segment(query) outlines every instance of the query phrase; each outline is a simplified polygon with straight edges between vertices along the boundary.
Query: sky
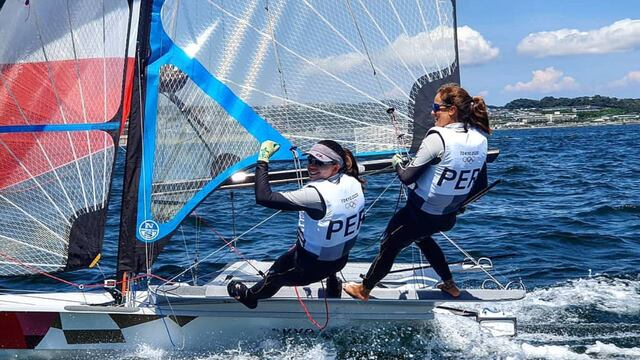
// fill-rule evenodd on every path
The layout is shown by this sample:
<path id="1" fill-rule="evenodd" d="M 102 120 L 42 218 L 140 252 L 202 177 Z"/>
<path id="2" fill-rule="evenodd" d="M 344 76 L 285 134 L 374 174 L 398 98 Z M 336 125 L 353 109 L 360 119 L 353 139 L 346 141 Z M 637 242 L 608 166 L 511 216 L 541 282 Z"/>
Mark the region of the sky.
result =
<path id="1" fill-rule="evenodd" d="M 640 98 L 640 0 L 457 0 L 457 10 L 461 84 L 473 95 L 483 95 L 488 104 L 499 106 L 518 98 L 539 99 L 546 96 L 570 97 L 600 95 L 622 98 Z"/>

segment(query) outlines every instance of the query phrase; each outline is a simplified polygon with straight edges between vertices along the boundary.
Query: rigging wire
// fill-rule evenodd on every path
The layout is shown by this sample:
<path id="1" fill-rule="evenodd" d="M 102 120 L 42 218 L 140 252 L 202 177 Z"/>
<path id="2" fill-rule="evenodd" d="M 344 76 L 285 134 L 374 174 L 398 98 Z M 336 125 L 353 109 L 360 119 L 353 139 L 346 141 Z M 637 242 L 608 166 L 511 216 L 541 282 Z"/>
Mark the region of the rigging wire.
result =
<path id="1" fill-rule="evenodd" d="M 356 18 L 351 5 L 350 0 L 345 0 L 347 6 L 360 40 L 365 51 L 369 64 L 371 67 L 373 76 L 377 83 L 380 92 L 381 98 L 385 93 L 383 88 L 371 55 L 367 46 Z M 389 114 L 392 125 L 394 129 L 395 137 L 394 141 L 396 146 L 396 153 L 399 151 L 405 150 L 408 157 L 410 158 L 410 155 L 404 144 L 400 143 L 400 139 L 403 138 L 403 134 L 401 134 L 397 125 L 397 118 L 395 114 L 395 108 L 389 106 L 386 111 Z"/>
<path id="2" fill-rule="evenodd" d="M 504 285 L 503 285 L 494 277 L 482 266 L 480 264 L 472 255 L 467 252 L 453 241 L 450 237 L 447 236 L 444 232 L 440 231 L 439 233 L 444 237 L 469 259 L 473 262 L 475 266 L 479 267 L 482 271 L 502 289 L 506 289 Z"/>
<path id="3" fill-rule="evenodd" d="M 315 320 L 302 299 L 298 291 L 297 286 L 293 286 L 297 299 L 305 314 L 312 324 L 317 327 L 319 331 L 323 331 L 328 325 L 330 316 L 329 315 L 328 294 L 323 281 L 320 281 L 322 289 L 324 294 L 325 314 L 325 321 L 324 325 L 321 325 Z M 292 148 L 291 150 L 293 155 L 294 161 L 295 166 L 298 171 L 296 171 L 297 183 L 300 189 L 303 187 L 302 171 L 302 167 L 296 149 Z"/>
<path id="4" fill-rule="evenodd" d="M 230 245 L 232 246 L 240 239 L 245 235 L 263 224 L 282 212 L 282 210 L 279 210 L 274 213 L 238 236 L 230 240 L 223 245 L 218 248 L 214 250 L 198 261 L 198 263 L 193 265 L 179 273 L 170 279 L 165 281 L 164 285 L 173 281 L 187 272 L 193 267 L 203 262 L 208 259 L 212 256 L 218 253 Z"/>
<path id="5" fill-rule="evenodd" d="M 369 63 L 373 71 L 373 75 L 376 80 L 381 94 L 385 94 L 383 88 L 379 78 L 370 53 L 366 44 L 363 36 L 355 16 L 351 5 L 350 0 L 345 0 L 351 17 L 361 42 L 363 46 Z"/>
<path id="6" fill-rule="evenodd" d="M 285 126 L 287 131 L 290 131 L 289 114 L 289 98 L 286 86 L 283 69 L 277 45 L 271 12 L 269 10 L 269 0 L 265 0 L 265 6 L 264 8 L 267 15 L 267 19 L 269 30 L 270 35 L 274 51 L 274 56 L 276 61 L 277 67 L 278 76 L 280 83 L 281 89 L 283 94 Z"/>
<path id="7" fill-rule="evenodd" d="M 35 274 L 41 275 L 47 277 L 51 279 L 70 286 L 78 288 L 80 290 L 101 288 L 106 287 L 104 283 L 85 284 L 73 282 L 56 276 L 48 273 L 28 264 L 1 251 L 0 252 L 0 256 L 11 262 L 15 264 L 31 271 Z M 167 280 L 159 276 L 152 274 L 142 274 L 128 280 L 130 281 L 136 280 L 148 277 L 158 279 L 162 281 L 170 282 L 170 280 Z M 115 284 L 121 284 L 123 281 L 116 281 Z"/>

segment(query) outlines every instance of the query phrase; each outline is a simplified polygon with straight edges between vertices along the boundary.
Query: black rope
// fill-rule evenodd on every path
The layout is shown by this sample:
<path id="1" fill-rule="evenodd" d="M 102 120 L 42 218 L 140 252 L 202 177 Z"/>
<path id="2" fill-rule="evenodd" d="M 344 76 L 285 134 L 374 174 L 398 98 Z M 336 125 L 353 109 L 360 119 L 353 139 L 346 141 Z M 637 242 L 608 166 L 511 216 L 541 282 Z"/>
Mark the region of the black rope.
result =
<path id="1" fill-rule="evenodd" d="M 230 192 L 231 207 L 232 213 L 232 230 L 233 238 L 237 237 L 236 236 L 236 223 L 235 204 L 235 199 L 234 192 L 232 189 Z"/>

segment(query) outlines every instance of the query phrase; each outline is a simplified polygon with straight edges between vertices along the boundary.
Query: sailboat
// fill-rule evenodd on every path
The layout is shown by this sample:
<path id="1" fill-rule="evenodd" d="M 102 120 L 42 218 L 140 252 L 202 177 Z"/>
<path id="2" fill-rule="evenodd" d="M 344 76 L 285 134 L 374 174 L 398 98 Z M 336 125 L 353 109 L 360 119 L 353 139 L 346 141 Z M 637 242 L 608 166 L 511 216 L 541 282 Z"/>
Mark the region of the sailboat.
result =
<path id="1" fill-rule="evenodd" d="M 436 88 L 447 82 L 460 82 L 454 0 L 389 1 L 325 0 L 180 1 L 176 0 L 0 0 L 0 172 L 0 276 L 14 280 L 45 276 L 75 288 L 73 292 L 31 292 L 5 288 L 0 295 L 0 350 L 134 349 L 142 343 L 156 347 L 212 348 L 218 340 L 271 332 L 312 331 L 379 322 L 418 323 L 433 318 L 433 309 L 462 313 L 443 304 L 520 300 L 525 296 L 524 288 L 494 283 L 493 288 L 463 289 L 461 297 L 453 300 L 434 288 L 436 276 L 428 265 L 401 263 L 371 292 L 372 299 L 365 303 L 345 296 L 329 299 L 321 283 L 298 288 L 285 288 L 252 311 L 227 296 L 226 286 L 231 279 L 255 283 L 270 265 L 269 261 L 239 260 L 226 265 L 206 284 L 163 279 L 153 273 L 153 263 L 179 227 L 212 192 L 252 185 L 252 170 L 261 141 L 274 139 L 283 149 L 273 158 L 282 168 L 269 174 L 272 183 L 301 182 L 307 174 L 300 166 L 300 155 L 319 139 L 334 139 L 355 151 L 366 175 L 390 171 L 390 155 L 415 153 L 432 121 L 429 112 Z M 114 273 L 97 285 L 78 284 L 63 280 L 61 273 L 100 266 L 113 182 L 123 181 L 117 263 Z M 452 272 L 476 272 L 491 277 L 492 262 L 470 257 L 451 266 Z M 119 138 L 127 123 L 127 141 L 123 180 L 114 176 Z M 497 326 L 507 322 L 513 332 L 515 320 L 508 315 L 461 312 Z M 342 273 L 345 281 L 357 280 L 370 264 L 349 263 Z M 236 236 L 211 253 L 234 249 L 241 236 Z"/>

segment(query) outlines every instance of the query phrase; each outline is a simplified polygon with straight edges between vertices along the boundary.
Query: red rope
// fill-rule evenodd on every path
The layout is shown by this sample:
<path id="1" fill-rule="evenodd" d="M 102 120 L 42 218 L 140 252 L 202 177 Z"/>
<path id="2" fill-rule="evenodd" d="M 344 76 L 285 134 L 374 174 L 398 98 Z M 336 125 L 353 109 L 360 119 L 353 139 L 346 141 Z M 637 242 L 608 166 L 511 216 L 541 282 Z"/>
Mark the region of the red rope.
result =
<path id="1" fill-rule="evenodd" d="M 324 302 L 325 304 L 325 312 L 326 316 L 324 325 L 320 325 L 313 317 L 309 311 L 306 305 L 300 296 L 297 287 L 294 286 L 294 290 L 298 300 L 302 308 L 310 322 L 320 330 L 318 331 L 322 331 L 328 326 L 329 320 L 329 309 L 326 291 L 323 284 L 323 288 L 325 296 Z"/>
<path id="2" fill-rule="evenodd" d="M 300 296 L 297 287 L 294 286 L 294 290 L 296 294 L 298 300 L 301 306 L 307 317 L 311 322 L 315 326 L 321 331 L 325 329 L 328 325 L 329 321 L 329 308 L 326 294 L 325 290 L 325 307 L 326 317 L 324 325 L 320 325 L 313 317 L 310 313 L 306 305 Z M 250 262 L 246 258 L 238 249 L 225 239 L 222 235 L 218 233 L 216 229 L 198 216 L 199 220 L 212 229 L 212 230 L 219 238 L 223 240 L 226 245 L 244 261 L 250 265 L 253 268 L 260 274 L 263 273 L 258 269 Z M 323 289 L 324 291 L 324 284 Z"/>
<path id="3" fill-rule="evenodd" d="M 27 264 L 5 253 L 0 252 L 0 256 L 18 265 L 30 270 L 35 274 L 42 275 L 67 285 L 79 288 L 79 289 L 90 288 L 90 289 L 104 287 L 104 283 L 90 284 L 81 284 L 69 281 L 42 271 L 37 268 Z M 132 281 L 147 277 L 155 278 L 163 281 L 168 282 L 169 281 L 157 275 L 151 274 L 142 274 L 128 280 Z M 122 280 L 116 282 L 116 285 L 122 284 Z"/>

